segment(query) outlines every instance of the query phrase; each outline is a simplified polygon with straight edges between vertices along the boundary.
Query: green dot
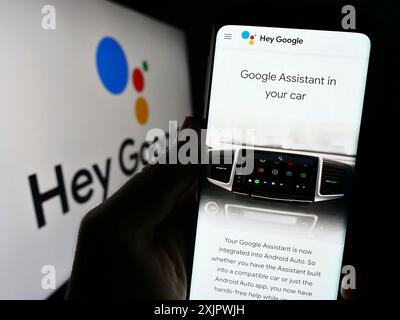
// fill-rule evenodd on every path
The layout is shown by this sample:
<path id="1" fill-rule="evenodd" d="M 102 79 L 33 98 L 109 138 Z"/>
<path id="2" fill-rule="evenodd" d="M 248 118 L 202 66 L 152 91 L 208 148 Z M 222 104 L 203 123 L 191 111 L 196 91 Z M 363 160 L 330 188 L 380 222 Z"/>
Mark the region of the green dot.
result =
<path id="1" fill-rule="evenodd" d="M 306 178 L 307 174 L 305 173 L 301 173 L 300 176 L 302 178 Z"/>
<path id="2" fill-rule="evenodd" d="M 254 180 L 255 184 L 259 184 L 260 181 L 257 179 Z"/>
<path id="3" fill-rule="evenodd" d="M 144 71 L 147 72 L 149 67 L 147 62 L 148 61 L 144 60 L 142 66 Z"/>

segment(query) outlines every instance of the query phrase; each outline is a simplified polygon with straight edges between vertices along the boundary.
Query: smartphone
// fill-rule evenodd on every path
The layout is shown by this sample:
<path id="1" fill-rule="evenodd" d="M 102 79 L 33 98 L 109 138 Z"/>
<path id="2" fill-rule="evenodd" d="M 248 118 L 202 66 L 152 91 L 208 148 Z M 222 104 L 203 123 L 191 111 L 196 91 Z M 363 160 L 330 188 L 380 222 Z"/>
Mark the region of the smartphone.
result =
<path id="1" fill-rule="evenodd" d="M 370 38 L 360 33 L 234 25 L 224 25 L 214 32 L 209 66 L 205 117 L 207 125 L 206 144 L 208 159 L 201 181 L 197 227 L 189 299 L 337 299 L 341 273 L 347 218 L 352 189 L 370 50 Z"/>

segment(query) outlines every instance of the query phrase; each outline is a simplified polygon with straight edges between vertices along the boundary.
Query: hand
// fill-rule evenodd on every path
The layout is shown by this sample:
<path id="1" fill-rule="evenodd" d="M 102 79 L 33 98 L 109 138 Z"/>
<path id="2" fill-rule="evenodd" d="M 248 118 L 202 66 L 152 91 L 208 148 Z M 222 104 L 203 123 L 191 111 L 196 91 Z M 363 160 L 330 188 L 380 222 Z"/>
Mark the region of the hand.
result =
<path id="1" fill-rule="evenodd" d="M 67 294 L 67 299 L 99 299 L 103 298 L 128 299 L 185 299 L 187 290 L 187 261 L 190 257 L 190 247 L 193 243 L 187 238 L 194 238 L 190 233 L 193 222 L 195 205 L 194 196 L 194 186 L 197 174 L 197 167 L 190 165 L 149 165 L 137 174 L 112 196 L 85 216 L 80 227 L 74 263 Z"/>

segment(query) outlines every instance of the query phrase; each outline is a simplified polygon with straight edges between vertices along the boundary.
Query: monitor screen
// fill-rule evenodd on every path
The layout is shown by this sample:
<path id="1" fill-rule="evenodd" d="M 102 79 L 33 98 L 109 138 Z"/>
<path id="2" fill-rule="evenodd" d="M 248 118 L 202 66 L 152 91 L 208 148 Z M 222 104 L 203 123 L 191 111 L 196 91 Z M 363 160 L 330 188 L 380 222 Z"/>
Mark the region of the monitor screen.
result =
<path id="1" fill-rule="evenodd" d="M 170 119 L 182 124 L 184 117 L 191 114 L 189 80 L 185 36 L 182 31 L 113 3 L 105 1 L 53 0 L 49 6 L 47 1 L 23 1 L 19 0 L 0 3 L 0 35 L 2 40 L 0 91 L 0 143 L 2 150 L 0 161 L 1 178 L 0 211 L 0 299 L 46 298 L 55 291 L 43 282 L 50 271 L 55 277 L 55 287 L 62 285 L 70 276 L 79 225 L 84 214 L 108 197 L 143 166 L 146 132 L 152 128 L 168 129 Z"/>

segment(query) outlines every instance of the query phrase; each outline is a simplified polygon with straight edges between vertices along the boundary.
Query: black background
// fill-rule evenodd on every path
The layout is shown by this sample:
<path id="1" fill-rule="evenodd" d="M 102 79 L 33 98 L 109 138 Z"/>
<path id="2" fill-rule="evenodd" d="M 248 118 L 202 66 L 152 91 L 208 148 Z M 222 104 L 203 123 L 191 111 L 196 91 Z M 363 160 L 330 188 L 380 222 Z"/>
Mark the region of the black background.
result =
<path id="1" fill-rule="evenodd" d="M 396 266 L 398 237 L 400 230 L 397 217 L 400 212 L 397 206 L 400 189 L 400 181 L 398 157 L 399 120 L 399 64 L 398 43 L 400 36 L 398 23 L 400 15 L 392 1 L 309 1 L 299 0 L 267 1 L 236 1 L 188 1 L 184 2 L 164 1 L 113 1 L 185 30 L 187 36 L 194 114 L 199 118 L 203 115 L 205 78 L 211 38 L 210 30 L 213 24 L 240 24 L 281 27 L 344 31 L 341 26 L 343 15 L 340 11 L 344 5 L 351 4 L 356 8 L 356 31 L 367 34 L 371 41 L 371 52 L 355 176 L 355 185 L 349 220 L 344 259 L 343 264 L 355 265 L 360 281 L 359 287 L 363 287 L 363 298 L 394 298 L 397 287 L 397 278 L 400 274 Z"/>

